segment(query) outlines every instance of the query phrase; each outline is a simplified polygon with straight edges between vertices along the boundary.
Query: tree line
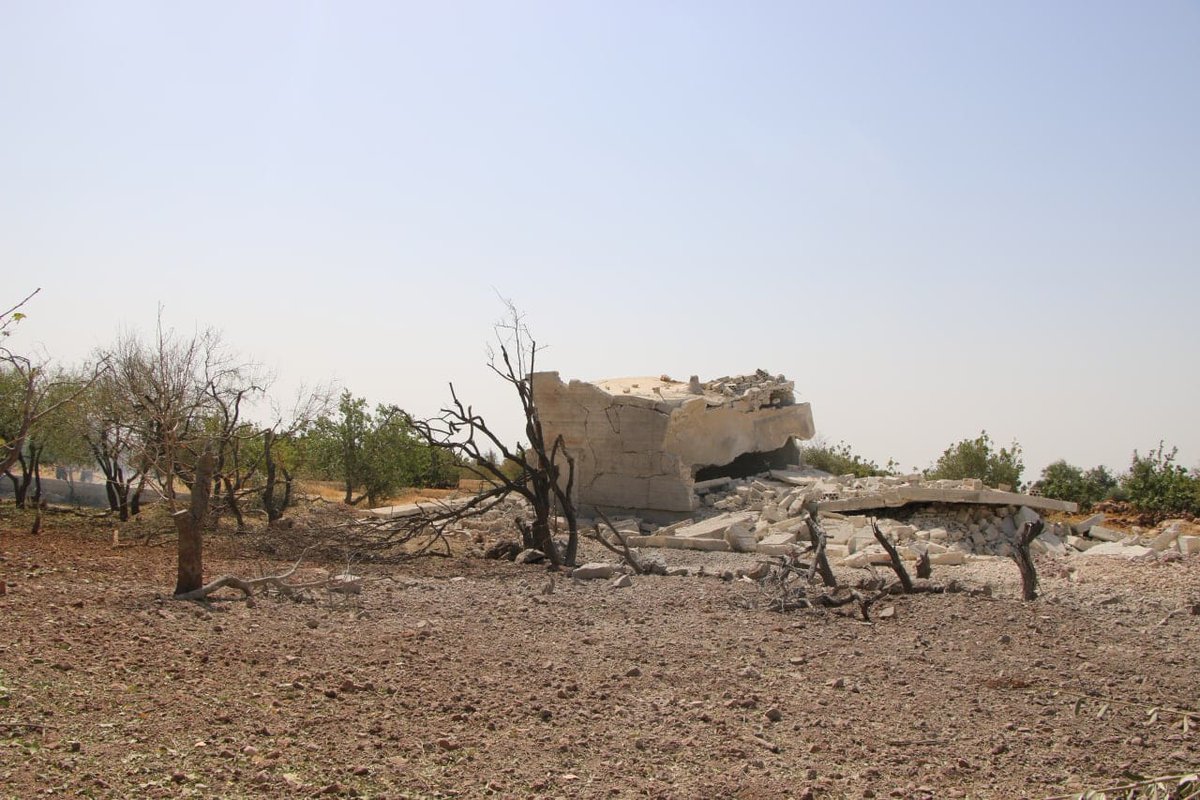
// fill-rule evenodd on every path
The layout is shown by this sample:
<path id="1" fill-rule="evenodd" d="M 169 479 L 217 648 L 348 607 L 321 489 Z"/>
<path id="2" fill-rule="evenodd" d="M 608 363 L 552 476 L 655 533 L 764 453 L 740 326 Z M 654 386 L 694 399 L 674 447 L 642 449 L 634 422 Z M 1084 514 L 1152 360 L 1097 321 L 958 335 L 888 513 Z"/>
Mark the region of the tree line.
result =
<path id="1" fill-rule="evenodd" d="M 126 331 L 93 353 L 86 363 L 72 367 L 56 366 L 7 347 L 11 335 L 22 320 L 31 295 L 0 315 L 0 472 L 11 484 L 18 507 L 40 504 L 44 466 L 92 468 L 101 474 L 109 509 L 122 521 L 139 514 L 144 496 L 163 497 L 175 511 L 177 496 L 194 488 L 199 457 L 207 450 L 212 456 L 211 490 L 214 513 L 228 512 L 242 530 L 249 512 L 264 513 L 269 520 L 279 519 L 293 500 L 297 478 L 338 481 L 347 504 L 379 503 L 402 487 L 457 486 L 460 464 L 452 452 L 431 446 L 417 435 L 408 416 L 397 405 L 381 404 L 371 409 L 365 399 L 327 385 L 302 389 L 284 403 L 274 390 L 272 374 L 227 345 L 214 328 L 183 335 L 164 326 L 161 314 L 150 337 Z"/>

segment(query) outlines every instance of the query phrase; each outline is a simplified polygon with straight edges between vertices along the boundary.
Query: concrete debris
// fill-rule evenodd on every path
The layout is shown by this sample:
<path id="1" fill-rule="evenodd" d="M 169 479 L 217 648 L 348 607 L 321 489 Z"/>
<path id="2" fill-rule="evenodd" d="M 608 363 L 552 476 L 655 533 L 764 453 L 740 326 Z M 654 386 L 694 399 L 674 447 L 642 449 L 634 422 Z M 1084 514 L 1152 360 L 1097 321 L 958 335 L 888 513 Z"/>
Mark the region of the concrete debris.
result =
<path id="1" fill-rule="evenodd" d="M 1094 527 L 1105 521 L 1105 513 L 1097 513 L 1079 522 L 1071 524 L 1071 526 L 1075 534 L 1086 534 Z"/>
<path id="2" fill-rule="evenodd" d="M 593 562 L 576 567 L 571 573 L 572 578 L 581 580 L 600 579 L 608 579 L 612 577 L 616 571 L 614 565 L 606 563 Z"/>
<path id="3" fill-rule="evenodd" d="M 1033 510 L 1075 512 L 1078 506 L 1071 502 L 992 489 L 974 479 L 925 481 L 918 474 L 902 477 L 891 476 L 856 479 L 851 476 L 822 478 L 801 477 L 788 470 L 772 470 L 771 476 L 787 483 L 809 487 L 820 494 L 822 511 L 845 512 L 856 512 L 895 508 L 917 503 L 945 503 L 1002 506 L 1024 506 Z"/>
<path id="4" fill-rule="evenodd" d="M 1092 526 L 1088 530 L 1088 534 L 1091 538 L 1106 542 L 1120 542 L 1127 538 L 1127 534 L 1121 532 L 1107 527 L 1101 526 L 1097 524 Z"/>
<path id="5" fill-rule="evenodd" d="M 1132 544 L 1127 545 L 1120 542 L 1103 542 L 1078 555 L 1083 556 L 1119 556 L 1127 558 L 1134 558 L 1150 554 L 1154 552 L 1151 548 Z"/>
<path id="6" fill-rule="evenodd" d="M 546 557 L 542 551 L 535 549 L 527 549 L 520 552 L 513 561 L 518 564 L 535 564 L 543 562 Z"/>
<path id="7" fill-rule="evenodd" d="M 543 372 L 532 375 L 533 393 L 547 442 L 560 436 L 575 460 L 574 498 L 579 508 L 636 509 L 642 512 L 689 512 L 700 505 L 695 485 L 738 472 L 744 475 L 797 461 L 796 439 L 812 439 L 814 429 L 810 405 L 795 401 L 793 382 L 762 370 L 751 375 L 721 378 L 707 383 L 675 381 L 664 376 L 564 383 L 556 372 Z"/>

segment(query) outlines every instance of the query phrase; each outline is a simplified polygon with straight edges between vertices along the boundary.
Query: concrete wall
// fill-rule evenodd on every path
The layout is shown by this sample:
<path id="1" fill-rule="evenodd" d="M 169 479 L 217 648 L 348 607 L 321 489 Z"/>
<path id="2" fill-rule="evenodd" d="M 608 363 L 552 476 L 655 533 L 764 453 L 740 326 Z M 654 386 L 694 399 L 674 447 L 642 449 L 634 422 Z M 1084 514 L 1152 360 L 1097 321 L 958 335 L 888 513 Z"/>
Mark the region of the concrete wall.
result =
<path id="1" fill-rule="evenodd" d="M 743 453 L 771 451 L 784 446 L 790 438 L 811 439 L 814 431 L 810 405 L 792 401 L 792 384 L 779 377 L 760 375 L 689 384 L 662 378 L 627 378 L 591 383 L 575 380 L 565 384 L 555 371 L 533 375 L 534 396 L 548 444 L 560 434 L 576 461 L 576 502 L 585 514 L 592 507 L 687 513 L 698 505 L 692 488 L 696 468 L 727 464 Z"/>

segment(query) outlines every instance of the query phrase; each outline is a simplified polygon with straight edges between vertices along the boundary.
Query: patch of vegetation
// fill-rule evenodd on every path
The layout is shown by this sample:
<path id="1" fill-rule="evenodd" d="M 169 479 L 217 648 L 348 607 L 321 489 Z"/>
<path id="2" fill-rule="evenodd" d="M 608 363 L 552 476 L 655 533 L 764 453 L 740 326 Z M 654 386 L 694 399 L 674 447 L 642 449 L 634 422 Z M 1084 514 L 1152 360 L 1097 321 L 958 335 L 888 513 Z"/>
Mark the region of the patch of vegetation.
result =
<path id="1" fill-rule="evenodd" d="M 985 429 L 975 439 L 965 439 L 946 449 L 932 468 L 925 471 L 928 479 L 979 479 L 989 486 L 1007 485 L 1014 490 L 1020 488 L 1023 469 L 1022 451 L 1019 443 L 1014 440 L 1009 448 L 996 448 Z"/>
<path id="2" fill-rule="evenodd" d="M 431 447 L 417 438 L 406 414 L 398 406 L 379 404 L 372 414 L 365 400 L 345 391 L 340 396 L 336 414 L 322 414 L 305 434 L 303 445 L 310 458 L 308 466 L 312 477 L 341 482 L 345 490 L 344 501 L 352 506 L 366 499 L 371 506 L 403 487 L 453 488 L 458 485 L 460 465 L 450 452 Z"/>
<path id="3" fill-rule="evenodd" d="M 1033 488 L 1045 497 L 1075 502 L 1085 511 L 1096 503 L 1106 499 L 1115 499 L 1118 487 L 1118 479 L 1103 465 L 1084 470 L 1063 460 L 1058 460 L 1045 468 Z"/>
<path id="4" fill-rule="evenodd" d="M 1173 447 L 1168 451 L 1161 440 L 1158 447 L 1150 450 L 1145 457 L 1134 452 L 1129 472 L 1121 482 L 1131 504 L 1139 511 L 1163 514 L 1200 514 L 1200 475 L 1175 463 L 1177 448 Z"/>
<path id="5" fill-rule="evenodd" d="M 890 459 L 884 467 L 853 452 L 850 446 L 845 441 L 839 441 L 835 446 L 818 441 L 800 448 L 801 460 L 805 466 L 825 471 L 835 475 L 851 474 L 860 478 L 873 476 L 896 475 L 896 462 Z"/>

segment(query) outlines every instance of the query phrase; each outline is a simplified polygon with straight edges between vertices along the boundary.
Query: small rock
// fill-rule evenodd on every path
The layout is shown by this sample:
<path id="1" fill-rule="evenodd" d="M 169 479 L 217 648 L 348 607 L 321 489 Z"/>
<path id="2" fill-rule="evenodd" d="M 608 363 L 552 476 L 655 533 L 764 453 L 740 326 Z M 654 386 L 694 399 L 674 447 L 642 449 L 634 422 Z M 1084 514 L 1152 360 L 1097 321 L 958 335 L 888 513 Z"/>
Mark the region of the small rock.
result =
<path id="1" fill-rule="evenodd" d="M 616 589 L 621 588 L 627 588 L 633 585 L 632 579 L 627 575 L 622 575 L 612 582 L 611 587 Z"/>
<path id="2" fill-rule="evenodd" d="M 765 712 L 765 715 L 768 720 L 772 722 L 778 722 L 782 720 L 783 716 L 782 712 L 776 707 L 772 707 Z"/>
<path id="3" fill-rule="evenodd" d="M 639 667 L 635 666 L 629 669 L 624 673 L 626 677 L 639 677 L 642 673 Z"/>
<path id="4" fill-rule="evenodd" d="M 840 677 L 826 682 L 826 686 L 833 689 L 843 689 L 845 686 L 845 679 Z"/>
<path id="5" fill-rule="evenodd" d="M 535 564 L 543 562 L 546 557 L 542 551 L 535 549 L 525 549 L 518 554 L 514 560 L 518 564 Z"/>
<path id="6" fill-rule="evenodd" d="M 572 578 L 581 580 L 598 579 L 607 579 L 612 577 L 615 571 L 614 566 L 607 563 L 591 562 L 575 568 L 571 573 Z"/>

